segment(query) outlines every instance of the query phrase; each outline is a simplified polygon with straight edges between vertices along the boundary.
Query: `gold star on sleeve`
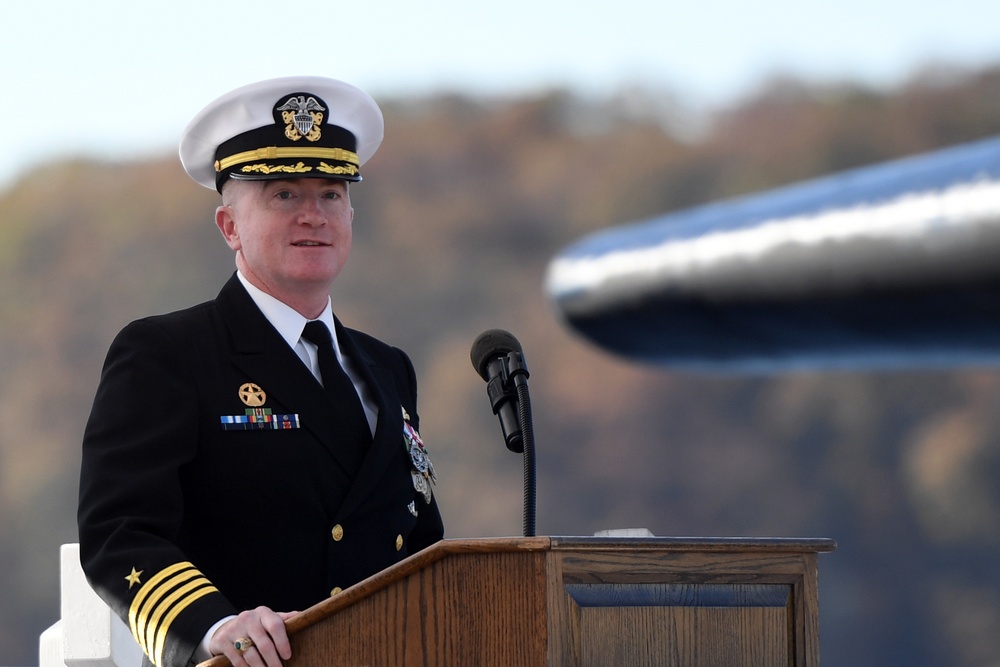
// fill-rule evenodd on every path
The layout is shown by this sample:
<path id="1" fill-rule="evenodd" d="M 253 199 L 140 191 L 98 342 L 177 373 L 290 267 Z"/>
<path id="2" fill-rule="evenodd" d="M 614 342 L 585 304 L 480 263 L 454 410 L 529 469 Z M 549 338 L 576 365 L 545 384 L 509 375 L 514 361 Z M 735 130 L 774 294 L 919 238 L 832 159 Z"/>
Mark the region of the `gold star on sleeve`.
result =
<path id="1" fill-rule="evenodd" d="M 123 578 L 129 582 L 129 591 L 136 583 L 141 583 L 140 576 L 143 572 L 142 570 L 138 571 L 133 566 L 130 574 Z"/>

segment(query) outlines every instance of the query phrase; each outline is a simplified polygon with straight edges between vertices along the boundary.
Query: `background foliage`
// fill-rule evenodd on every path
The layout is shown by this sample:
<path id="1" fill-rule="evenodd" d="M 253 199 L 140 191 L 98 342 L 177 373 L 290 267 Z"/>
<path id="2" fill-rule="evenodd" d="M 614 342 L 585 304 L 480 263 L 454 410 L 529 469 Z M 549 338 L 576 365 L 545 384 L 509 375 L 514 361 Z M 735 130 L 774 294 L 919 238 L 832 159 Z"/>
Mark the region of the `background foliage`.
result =
<path id="1" fill-rule="evenodd" d="M 515 535 L 521 532 L 521 461 L 504 449 L 481 382 L 468 361 L 469 346 L 479 332 L 499 325 L 521 339 L 530 369 L 539 464 L 538 534 L 588 534 L 604 528 L 645 527 L 660 535 L 823 536 L 837 539 L 839 550 L 820 559 L 822 648 L 825 665 L 998 665 L 1000 657 L 1000 373 L 995 369 L 883 373 L 797 373 L 771 377 L 701 376 L 633 365 L 583 344 L 562 328 L 541 291 L 546 264 L 556 252 L 589 231 L 693 205 L 1000 133 L 1000 68 L 979 71 L 928 70 L 894 92 L 776 79 L 737 105 L 709 116 L 693 118 L 680 102 L 656 91 L 624 90 L 606 100 L 582 99 L 560 90 L 522 99 L 477 99 L 455 96 L 383 101 L 388 126 L 385 144 L 352 191 L 356 214 L 354 254 L 333 295 L 340 318 L 410 351 L 421 379 L 422 434 L 434 458 L 449 537 Z M 37 635 L 58 618 L 58 545 L 76 540 L 75 513 L 80 437 L 109 341 L 128 320 L 212 298 L 234 265 L 211 220 L 217 197 L 189 181 L 173 157 L 127 164 L 79 160 L 43 166 L 0 194 L 0 540 L 0 665 L 37 664 Z"/>

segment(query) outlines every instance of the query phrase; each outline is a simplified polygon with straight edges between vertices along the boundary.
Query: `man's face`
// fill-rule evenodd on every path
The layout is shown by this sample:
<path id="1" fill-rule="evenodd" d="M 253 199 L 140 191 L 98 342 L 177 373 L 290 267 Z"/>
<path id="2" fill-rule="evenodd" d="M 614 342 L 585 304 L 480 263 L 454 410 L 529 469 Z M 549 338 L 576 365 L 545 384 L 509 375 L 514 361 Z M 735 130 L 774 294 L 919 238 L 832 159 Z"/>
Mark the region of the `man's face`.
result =
<path id="1" fill-rule="evenodd" d="M 304 178 L 287 180 L 231 181 L 223 190 L 223 205 L 217 210 L 216 221 L 231 248 L 237 252 L 237 266 L 252 283 L 277 298 L 288 303 L 319 291 L 325 293 L 346 262 L 351 248 L 353 211 L 346 182 L 338 180 Z"/>

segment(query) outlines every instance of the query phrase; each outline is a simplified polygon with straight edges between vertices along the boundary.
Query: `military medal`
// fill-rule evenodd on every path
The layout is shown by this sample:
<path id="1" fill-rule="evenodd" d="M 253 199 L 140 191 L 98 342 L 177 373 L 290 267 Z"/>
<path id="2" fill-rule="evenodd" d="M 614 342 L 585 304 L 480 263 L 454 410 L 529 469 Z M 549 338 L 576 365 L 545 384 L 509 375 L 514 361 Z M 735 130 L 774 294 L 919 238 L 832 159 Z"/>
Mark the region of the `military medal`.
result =
<path id="1" fill-rule="evenodd" d="M 427 503 L 430 503 L 432 498 L 432 492 L 426 478 L 418 472 L 412 470 L 411 474 L 415 490 L 422 495 Z"/>
<path id="2" fill-rule="evenodd" d="M 420 493 L 428 504 L 432 501 L 432 493 L 431 484 L 436 483 L 436 474 L 425 447 L 418 433 L 409 422 L 409 416 L 404 407 L 402 413 L 404 421 L 403 434 L 404 446 L 410 458 L 412 467 L 411 475 L 415 490 Z"/>
<path id="3" fill-rule="evenodd" d="M 428 473 L 430 466 L 430 461 L 422 447 L 415 441 L 411 442 L 409 452 L 413 466 L 419 473 L 424 474 Z"/>

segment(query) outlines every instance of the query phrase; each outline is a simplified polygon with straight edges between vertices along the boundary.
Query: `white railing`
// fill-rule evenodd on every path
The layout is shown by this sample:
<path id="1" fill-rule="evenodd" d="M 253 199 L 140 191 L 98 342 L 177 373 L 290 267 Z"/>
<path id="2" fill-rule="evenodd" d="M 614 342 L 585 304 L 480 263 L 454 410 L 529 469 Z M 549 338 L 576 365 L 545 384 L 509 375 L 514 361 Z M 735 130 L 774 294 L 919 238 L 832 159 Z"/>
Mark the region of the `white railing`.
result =
<path id="1" fill-rule="evenodd" d="M 39 667 L 139 667 L 142 662 L 142 652 L 125 624 L 98 596 L 89 586 L 80 564 L 79 544 L 63 544 L 60 550 L 60 619 L 41 634 L 39 640 Z"/>

